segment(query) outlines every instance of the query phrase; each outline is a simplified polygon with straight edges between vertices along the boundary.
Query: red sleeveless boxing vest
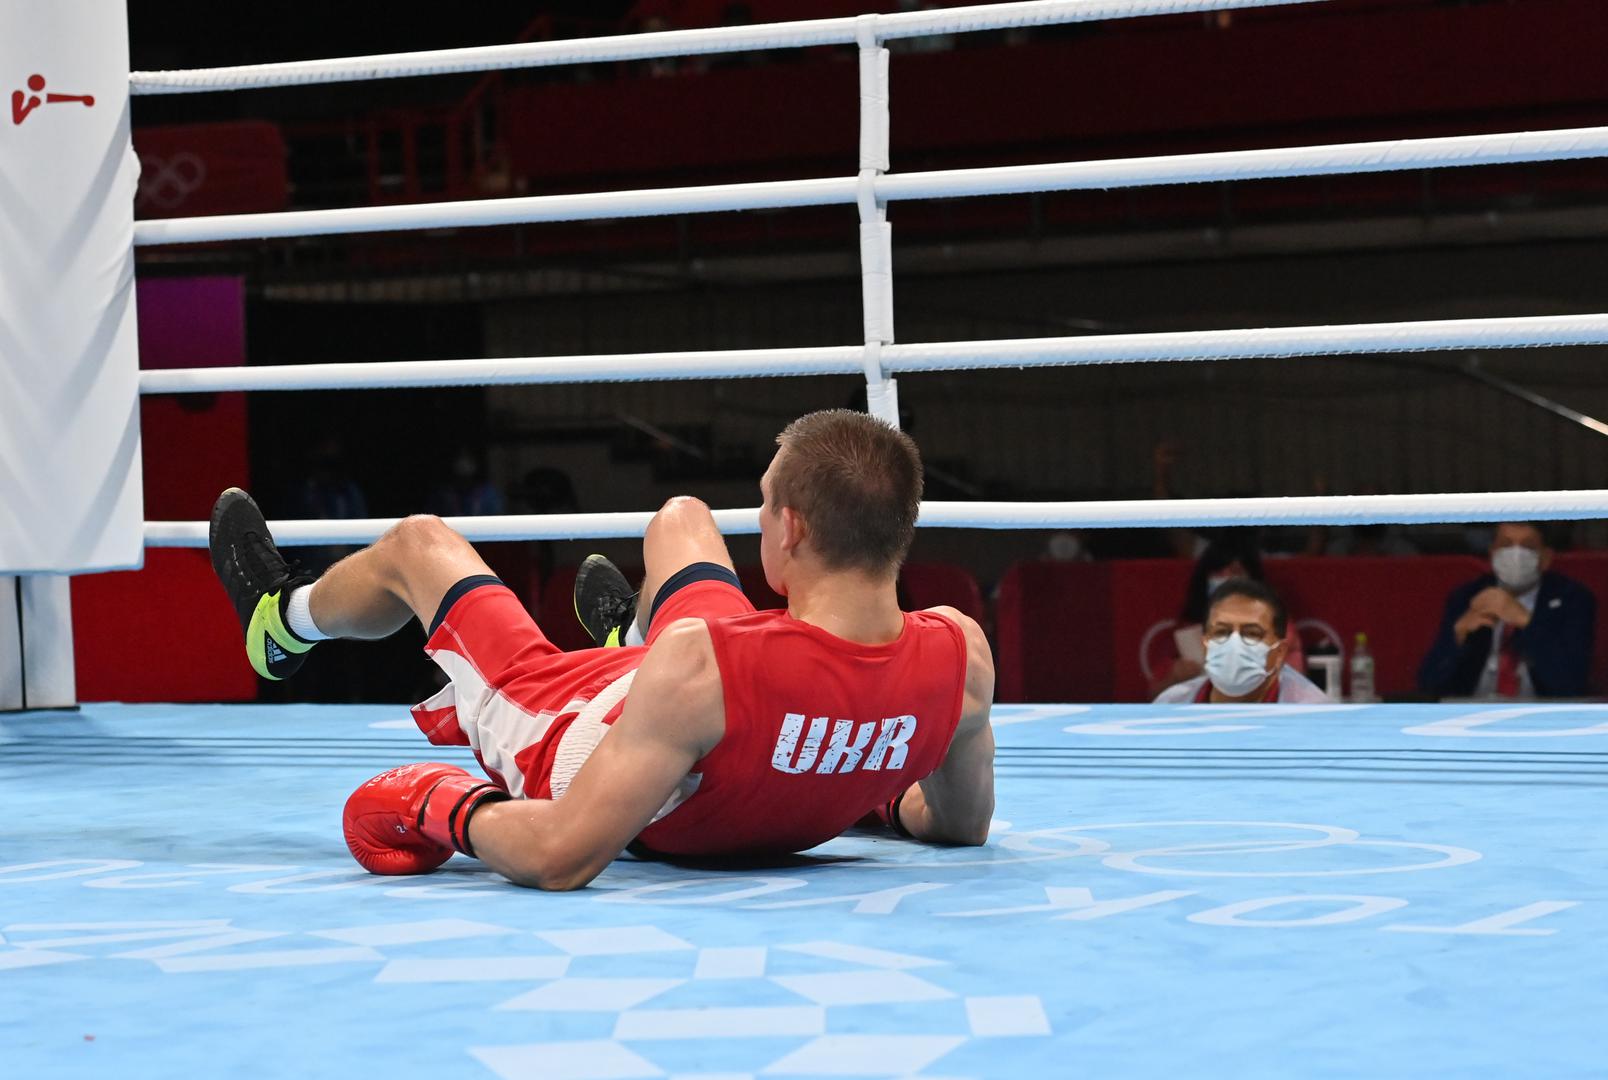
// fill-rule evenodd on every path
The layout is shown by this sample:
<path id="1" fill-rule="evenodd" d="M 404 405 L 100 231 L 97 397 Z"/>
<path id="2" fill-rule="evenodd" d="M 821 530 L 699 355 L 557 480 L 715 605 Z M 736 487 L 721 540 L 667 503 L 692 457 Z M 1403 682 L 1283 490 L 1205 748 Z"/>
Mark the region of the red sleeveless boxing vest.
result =
<path id="1" fill-rule="evenodd" d="M 719 744 L 694 766 L 696 787 L 687 799 L 643 830 L 637 843 L 649 851 L 673 856 L 800 851 L 831 839 L 938 767 L 945 755 L 963 709 L 967 654 L 965 636 L 956 622 L 929 612 L 906 612 L 901 637 L 886 645 L 864 645 L 846 641 L 778 610 L 707 620 L 724 690 L 725 732 Z"/>

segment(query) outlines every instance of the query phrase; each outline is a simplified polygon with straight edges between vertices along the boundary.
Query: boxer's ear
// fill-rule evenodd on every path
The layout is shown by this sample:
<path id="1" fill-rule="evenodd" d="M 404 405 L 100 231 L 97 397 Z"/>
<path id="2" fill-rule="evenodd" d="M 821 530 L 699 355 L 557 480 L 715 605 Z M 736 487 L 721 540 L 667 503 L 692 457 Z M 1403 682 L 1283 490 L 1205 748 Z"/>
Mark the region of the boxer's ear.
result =
<path id="1" fill-rule="evenodd" d="M 804 517 L 791 507 L 783 506 L 778 509 L 781 522 L 780 547 L 782 551 L 793 554 L 797 548 L 809 535 L 808 525 Z"/>

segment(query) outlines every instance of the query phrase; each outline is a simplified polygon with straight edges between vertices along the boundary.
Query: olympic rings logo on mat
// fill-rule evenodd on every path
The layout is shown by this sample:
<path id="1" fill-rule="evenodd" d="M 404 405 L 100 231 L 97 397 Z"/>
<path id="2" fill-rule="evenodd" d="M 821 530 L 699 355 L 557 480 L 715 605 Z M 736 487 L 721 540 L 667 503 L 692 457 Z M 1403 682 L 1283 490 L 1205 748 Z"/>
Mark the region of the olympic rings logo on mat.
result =
<path id="1" fill-rule="evenodd" d="M 1340 877 L 1446 869 L 1478 861 L 1482 853 L 1470 849 L 1442 844 L 1364 838 L 1357 830 L 1338 826 L 1275 822 L 1235 821 L 1161 821 L 1071 825 L 1002 836 L 998 844 L 1004 850 L 1047 858 L 1098 857 L 1103 867 L 1156 876 L 1235 878 Z M 1226 838 L 1137 846 L 1127 850 L 1115 849 L 1113 842 L 1094 835 L 1119 830 L 1204 830 L 1233 830 Z M 1357 855 L 1361 850 L 1420 853 L 1405 860 Z M 1314 866 L 1311 853 L 1323 852 Z"/>

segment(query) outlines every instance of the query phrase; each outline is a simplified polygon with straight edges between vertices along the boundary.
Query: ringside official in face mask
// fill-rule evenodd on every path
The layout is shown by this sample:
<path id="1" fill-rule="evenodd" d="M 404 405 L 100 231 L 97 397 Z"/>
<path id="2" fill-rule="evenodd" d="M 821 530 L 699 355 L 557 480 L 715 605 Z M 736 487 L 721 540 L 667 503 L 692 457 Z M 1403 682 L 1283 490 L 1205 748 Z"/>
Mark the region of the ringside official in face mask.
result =
<path id="1" fill-rule="evenodd" d="M 1437 639 L 1419 669 L 1419 688 L 1440 696 L 1524 698 L 1584 696 L 1589 693 L 1588 674 L 1593 651 L 1596 599 L 1587 587 L 1549 569 L 1554 554 L 1541 528 L 1534 523 L 1506 522 L 1497 526 L 1490 551 L 1492 571 L 1454 590 L 1448 598 Z"/>
<path id="2" fill-rule="evenodd" d="M 1287 615 L 1283 604 L 1272 588 L 1263 582 L 1237 577 L 1218 586 L 1211 594 L 1202 631 L 1205 656 L 1204 674 L 1164 689 L 1155 699 L 1156 703 L 1210 702 L 1215 703 L 1323 703 L 1329 701 L 1320 688 L 1284 662 L 1290 646 L 1286 639 Z"/>

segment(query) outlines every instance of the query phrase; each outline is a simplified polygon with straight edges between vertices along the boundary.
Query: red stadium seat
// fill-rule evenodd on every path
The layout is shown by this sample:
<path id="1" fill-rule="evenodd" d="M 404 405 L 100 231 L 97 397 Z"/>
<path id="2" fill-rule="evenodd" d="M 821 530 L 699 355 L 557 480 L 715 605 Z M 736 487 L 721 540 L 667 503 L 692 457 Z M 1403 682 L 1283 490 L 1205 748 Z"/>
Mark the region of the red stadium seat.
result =
<path id="1" fill-rule="evenodd" d="M 944 563 L 908 563 L 901 569 L 900 582 L 905 604 L 911 611 L 942 605 L 951 606 L 980 623 L 984 622 L 985 611 L 978 582 L 970 572 L 960 566 Z"/>
<path id="2" fill-rule="evenodd" d="M 1112 563 L 1027 562 L 1011 565 L 1000 582 L 995 612 L 997 657 L 996 670 L 996 699 L 1002 701 L 1072 701 L 1113 700 L 1114 632 L 1111 598 Z M 1168 590 L 1173 599 L 1159 615 L 1152 604 L 1142 605 L 1151 615 L 1135 640 L 1158 618 L 1171 613 L 1178 589 Z M 1157 562 L 1157 568 L 1166 569 L 1170 564 Z"/>

